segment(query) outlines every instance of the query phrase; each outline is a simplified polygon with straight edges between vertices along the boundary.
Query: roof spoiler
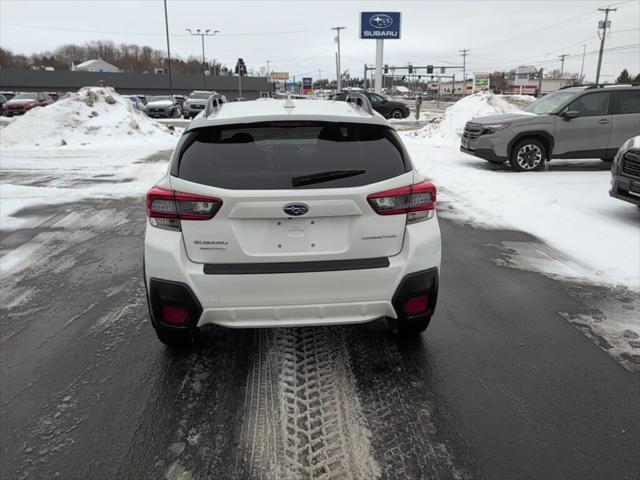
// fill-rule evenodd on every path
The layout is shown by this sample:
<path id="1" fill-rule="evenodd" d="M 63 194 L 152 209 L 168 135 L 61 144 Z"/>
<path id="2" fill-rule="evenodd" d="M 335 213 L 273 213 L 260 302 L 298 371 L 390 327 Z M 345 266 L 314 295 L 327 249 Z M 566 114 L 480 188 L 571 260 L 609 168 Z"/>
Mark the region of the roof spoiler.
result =
<path id="1" fill-rule="evenodd" d="M 346 98 L 346 102 L 349 103 L 354 104 L 356 107 L 364 109 L 368 114 L 373 115 L 373 111 L 372 106 L 369 100 L 365 94 L 358 92 L 350 92 Z"/>
<path id="2" fill-rule="evenodd" d="M 208 99 L 207 104 L 205 108 L 203 116 L 206 118 L 215 111 L 220 109 L 224 103 L 227 103 L 227 100 L 225 96 L 220 94 L 212 94 Z"/>

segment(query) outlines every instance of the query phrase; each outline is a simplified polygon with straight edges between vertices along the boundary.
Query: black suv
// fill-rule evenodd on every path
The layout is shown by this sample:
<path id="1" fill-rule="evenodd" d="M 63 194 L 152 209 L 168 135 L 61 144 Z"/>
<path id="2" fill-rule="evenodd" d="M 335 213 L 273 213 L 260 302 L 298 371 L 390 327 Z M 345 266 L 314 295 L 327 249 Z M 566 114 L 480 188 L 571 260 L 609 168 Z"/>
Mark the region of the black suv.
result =
<path id="1" fill-rule="evenodd" d="M 404 103 L 388 100 L 382 96 L 375 93 L 361 91 L 357 91 L 367 96 L 374 110 L 381 114 L 384 118 L 402 119 L 408 117 L 410 113 L 410 109 Z M 341 101 L 345 101 L 348 94 L 353 92 L 343 91 L 338 93 L 331 98 L 334 100 Z"/>
<path id="2" fill-rule="evenodd" d="M 632 203 L 640 207 L 640 135 L 626 141 L 618 151 L 613 161 L 611 170 L 612 172 L 610 196 Z"/>

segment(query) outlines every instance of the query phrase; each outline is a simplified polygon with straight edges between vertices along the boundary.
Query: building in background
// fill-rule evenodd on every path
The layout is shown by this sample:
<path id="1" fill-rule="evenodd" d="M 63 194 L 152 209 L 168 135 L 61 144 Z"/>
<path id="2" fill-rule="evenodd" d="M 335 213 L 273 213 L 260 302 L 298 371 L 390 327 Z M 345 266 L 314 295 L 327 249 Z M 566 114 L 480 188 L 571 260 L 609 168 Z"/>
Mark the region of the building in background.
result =
<path id="1" fill-rule="evenodd" d="M 92 60 L 88 60 L 72 67 L 71 71 L 97 72 L 113 73 L 117 73 L 120 71 L 119 68 L 107 62 L 100 59 L 94 59 Z"/>

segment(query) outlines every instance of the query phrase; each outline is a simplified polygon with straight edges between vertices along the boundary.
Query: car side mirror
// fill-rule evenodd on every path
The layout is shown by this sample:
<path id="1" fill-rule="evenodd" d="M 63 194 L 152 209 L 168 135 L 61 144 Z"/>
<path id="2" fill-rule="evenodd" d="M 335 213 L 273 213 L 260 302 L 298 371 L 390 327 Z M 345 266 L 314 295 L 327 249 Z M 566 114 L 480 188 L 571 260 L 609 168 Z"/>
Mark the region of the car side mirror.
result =
<path id="1" fill-rule="evenodd" d="M 570 120 L 574 118 L 577 118 L 580 114 L 580 112 L 578 111 L 573 110 L 569 110 L 561 113 L 561 115 L 566 121 Z"/>

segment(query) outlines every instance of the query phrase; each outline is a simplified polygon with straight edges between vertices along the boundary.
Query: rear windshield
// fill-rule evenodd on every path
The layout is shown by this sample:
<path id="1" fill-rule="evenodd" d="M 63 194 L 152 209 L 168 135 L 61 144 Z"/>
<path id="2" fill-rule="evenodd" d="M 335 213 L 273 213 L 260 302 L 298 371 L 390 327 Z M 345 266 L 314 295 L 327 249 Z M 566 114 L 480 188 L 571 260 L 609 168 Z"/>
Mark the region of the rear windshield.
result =
<path id="1" fill-rule="evenodd" d="M 188 133 L 179 147 L 178 159 L 172 166 L 172 175 L 193 182 L 228 189 L 270 189 L 354 187 L 381 181 L 401 175 L 410 169 L 403 147 L 393 130 L 383 126 L 359 124 L 315 122 L 269 122 L 204 128 Z"/>

